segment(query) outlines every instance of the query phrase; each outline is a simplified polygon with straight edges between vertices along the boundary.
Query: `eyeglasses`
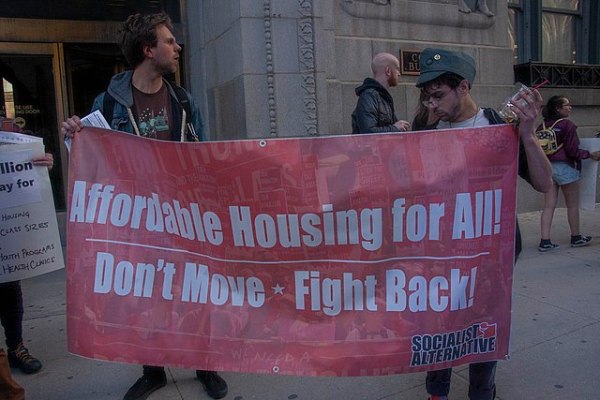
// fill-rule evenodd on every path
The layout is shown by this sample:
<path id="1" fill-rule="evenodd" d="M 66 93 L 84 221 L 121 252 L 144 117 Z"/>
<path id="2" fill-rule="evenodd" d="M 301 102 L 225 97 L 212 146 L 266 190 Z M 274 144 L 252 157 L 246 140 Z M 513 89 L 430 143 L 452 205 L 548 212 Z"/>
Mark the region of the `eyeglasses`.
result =
<path id="1" fill-rule="evenodd" d="M 439 106 L 439 102 L 444 98 L 451 92 L 455 89 L 452 89 L 442 94 L 437 93 L 435 93 L 427 100 L 423 100 L 422 102 L 423 106 L 427 107 Z"/>

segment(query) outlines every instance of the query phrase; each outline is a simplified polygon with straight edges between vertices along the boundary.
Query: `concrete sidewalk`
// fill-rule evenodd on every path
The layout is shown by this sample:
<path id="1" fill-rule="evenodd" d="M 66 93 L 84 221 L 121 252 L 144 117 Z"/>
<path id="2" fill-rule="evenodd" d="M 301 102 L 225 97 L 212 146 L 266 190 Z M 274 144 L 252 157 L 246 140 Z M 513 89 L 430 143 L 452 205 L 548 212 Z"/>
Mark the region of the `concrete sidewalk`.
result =
<path id="1" fill-rule="evenodd" d="M 582 233 L 597 236 L 590 246 L 574 249 L 569 246 L 569 233 L 564 209 L 557 210 L 553 227 L 553 240 L 562 246 L 556 252 L 538 253 L 539 229 L 539 212 L 519 215 L 524 241 L 524 251 L 515 269 L 513 288 L 513 326 L 511 340 L 511 359 L 499 363 L 496 377 L 498 388 L 497 398 L 503 400 L 551 400 L 600 399 L 596 386 L 600 379 L 600 231 L 600 206 L 595 211 L 581 211 Z M 120 399 L 141 374 L 141 367 L 86 359 L 69 354 L 66 349 L 65 270 L 23 281 L 25 312 L 24 336 L 32 353 L 44 363 L 43 371 L 29 377 L 13 370 L 15 377 L 26 389 L 26 398 L 30 400 L 91 400 Z M 363 400 L 390 399 L 425 400 L 427 396 L 424 386 L 425 373 L 379 377 L 343 378 L 319 377 L 300 377 L 231 373 L 222 373 L 229 385 L 228 399 L 237 400 L 264 399 L 349 399 Z M 209 399 L 191 370 L 169 369 L 170 383 L 153 394 L 150 400 Z M 467 399 L 468 369 L 461 367 L 454 369 L 451 393 L 451 400 Z"/>

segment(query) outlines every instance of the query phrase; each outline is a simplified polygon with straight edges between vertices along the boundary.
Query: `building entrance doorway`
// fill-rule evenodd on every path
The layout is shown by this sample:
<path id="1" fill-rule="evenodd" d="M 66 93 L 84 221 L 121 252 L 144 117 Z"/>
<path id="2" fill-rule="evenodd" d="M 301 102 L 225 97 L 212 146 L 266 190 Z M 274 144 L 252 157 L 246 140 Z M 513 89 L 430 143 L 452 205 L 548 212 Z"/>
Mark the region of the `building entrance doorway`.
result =
<path id="1" fill-rule="evenodd" d="M 64 48 L 66 78 L 69 95 L 69 108 L 73 113 L 82 117 L 90 112 L 95 97 L 106 90 L 113 75 L 126 69 L 126 63 L 117 44 L 65 43 Z"/>
<path id="2" fill-rule="evenodd" d="M 54 155 L 55 165 L 50 171 L 50 177 L 56 210 L 65 210 L 65 191 L 66 185 L 62 165 L 64 155 L 59 136 L 58 121 L 62 114 L 61 77 L 59 57 L 59 47 L 55 44 L 40 44 L 0 43 L 0 115 L 6 118 L 13 118 L 23 133 L 43 138 L 46 151 Z"/>
<path id="3" fill-rule="evenodd" d="M 94 98 L 106 89 L 112 76 L 126 69 L 126 63 L 117 45 L 110 43 L 18 43 L 0 42 L 0 117 L 14 118 L 23 133 L 43 138 L 46 151 L 54 154 L 55 166 L 50 172 L 56 211 L 66 211 L 67 175 L 67 164 L 68 156 L 60 134 L 60 124 L 65 118 L 74 114 L 83 117 L 90 112 Z M 179 83 L 180 73 L 167 78 Z"/>

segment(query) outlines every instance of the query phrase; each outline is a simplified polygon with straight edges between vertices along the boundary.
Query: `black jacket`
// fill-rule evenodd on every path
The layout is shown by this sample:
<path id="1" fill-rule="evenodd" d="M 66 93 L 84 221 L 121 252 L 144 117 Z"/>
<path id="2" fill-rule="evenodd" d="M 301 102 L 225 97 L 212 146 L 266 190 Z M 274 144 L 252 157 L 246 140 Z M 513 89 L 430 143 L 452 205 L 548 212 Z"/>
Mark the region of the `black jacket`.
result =
<path id="1" fill-rule="evenodd" d="M 366 78 L 361 86 L 355 88 L 355 93 L 359 97 L 356 108 L 352 114 L 352 133 L 371 133 L 394 132 L 401 131 L 393 124 L 399 120 L 395 114 L 393 101 L 392 97 L 386 89 L 373 78 Z"/>

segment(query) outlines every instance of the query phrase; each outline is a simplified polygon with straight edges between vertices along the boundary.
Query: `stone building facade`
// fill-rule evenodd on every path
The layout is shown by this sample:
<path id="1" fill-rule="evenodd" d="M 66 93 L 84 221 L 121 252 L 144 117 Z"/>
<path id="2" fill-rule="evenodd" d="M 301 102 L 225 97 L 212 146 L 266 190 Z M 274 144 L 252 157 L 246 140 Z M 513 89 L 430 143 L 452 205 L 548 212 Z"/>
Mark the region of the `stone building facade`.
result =
<path id="1" fill-rule="evenodd" d="M 350 133 L 350 115 L 356 103 L 355 89 L 370 72 L 370 62 L 374 54 L 385 51 L 400 57 L 402 52 L 417 52 L 427 47 L 441 47 L 463 51 L 473 56 L 479 66 L 473 94 L 483 105 L 496 106 L 511 92 L 513 84 L 513 52 L 508 42 L 507 8 L 496 9 L 496 4 L 489 5 L 494 16 L 486 16 L 480 12 L 460 13 L 457 1 L 359 0 L 281 0 L 243 1 L 204 1 L 201 6 L 191 2 L 187 4 L 189 68 L 193 91 L 205 97 L 210 124 L 211 139 L 305 136 Z M 411 121 L 418 98 L 415 75 L 404 75 L 399 86 L 391 90 L 399 117 Z"/>
<path id="2" fill-rule="evenodd" d="M 391 90 L 399 118 L 412 120 L 419 94 L 415 86 L 414 56 L 427 47 L 439 47 L 463 51 L 473 56 L 477 64 L 477 73 L 472 93 L 481 106 L 497 107 L 513 90 L 515 79 L 515 51 L 509 37 L 509 9 L 504 1 L 392 0 L 239 0 L 190 2 L 186 4 L 187 26 L 187 46 L 191 87 L 196 96 L 204 100 L 211 140 L 343 134 L 351 133 L 351 114 L 356 102 L 354 90 L 366 76 L 370 76 L 370 61 L 377 52 L 389 52 L 401 58 L 406 54 L 413 56 L 413 65 L 403 65 L 405 72 L 399 85 Z M 600 128 L 600 121 L 596 112 L 600 103 L 600 96 L 595 88 L 562 88 L 542 89 L 542 95 L 566 94 L 576 106 L 572 116 L 580 126 L 580 136 L 591 137 Z M 519 211 L 529 211 L 541 208 L 542 196 L 520 182 Z"/>

